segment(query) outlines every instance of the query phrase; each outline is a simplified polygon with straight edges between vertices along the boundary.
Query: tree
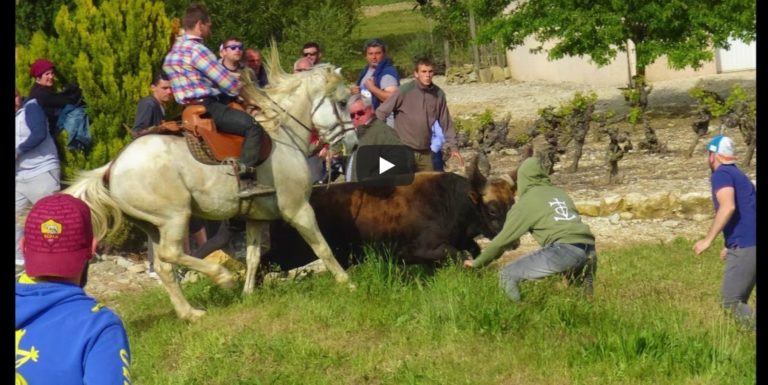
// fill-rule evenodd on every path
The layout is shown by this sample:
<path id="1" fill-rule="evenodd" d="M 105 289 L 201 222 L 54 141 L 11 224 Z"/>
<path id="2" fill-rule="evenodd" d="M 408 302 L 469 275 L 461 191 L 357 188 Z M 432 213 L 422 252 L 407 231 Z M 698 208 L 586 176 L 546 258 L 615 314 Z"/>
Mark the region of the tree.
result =
<path id="1" fill-rule="evenodd" d="M 54 27 L 54 20 L 56 13 L 62 5 L 74 5 L 74 0 L 17 0 L 15 16 L 15 39 L 16 45 L 26 45 L 30 44 L 34 32 L 39 31 L 48 36 L 53 36 L 55 32 Z"/>
<path id="2" fill-rule="evenodd" d="M 470 26 L 472 18 L 477 25 L 481 25 L 494 17 L 508 4 L 510 0 L 417 0 L 417 5 L 424 16 L 435 23 L 433 30 L 436 37 L 444 40 L 444 50 L 447 51 L 450 45 L 463 46 L 471 36 Z M 448 53 L 445 52 L 447 62 Z"/>
<path id="3" fill-rule="evenodd" d="M 60 86 L 67 82 L 77 83 L 82 89 L 90 122 L 89 130 L 94 144 L 89 153 L 65 151 L 62 169 L 62 179 L 70 181 L 78 170 L 95 168 L 109 162 L 128 142 L 131 137 L 122 124 L 130 124 L 134 119 L 137 101 L 148 93 L 153 71 L 159 69 L 170 44 L 171 23 L 166 16 L 163 3 L 152 0 L 103 0 L 95 7 L 93 0 L 75 0 L 71 6 L 63 5 L 56 14 L 54 25 L 55 36 L 49 36 L 39 31 L 33 34 L 28 46 L 17 46 L 16 83 L 24 94 L 32 85 L 28 72 L 29 65 L 39 57 L 49 58 L 56 63 L 57 77 L 66 79 L 58 82 Z"/>
<path id="4" fill-rule="evenodd" d="M 548 51 L 548 59 L 554 60 L 569 56 L 588 56 L 598 65 L 606 65 L 613 61 L 619 52 L 626 52 L 628 40 L 635 44 L 637 75 L 645 75 L 645 68 L 662 55 L 667 55 L 671 68 L 681 69 L 687 66 L 698 68 L 705 62 L 713 59 L 713 48 L 729 48 L 728 38 L 738 38 L 748 43 L 756 39 L 756 0 L 594 0 L 590 1 L 538 0 L 517 1 L 517 6 L 509 15 L 499 15 L 481 30 L 480 39 L 486 42 L 498 37 L 507 46 L 511 48 L 522 45 L 528 36 L 534 36 L 540 44 L 534 51 L 542 51 L 544 43 L 549 42 L 555 44 Z M 481 8 L 490 6 L 497 0 L 477 0 Z"/>

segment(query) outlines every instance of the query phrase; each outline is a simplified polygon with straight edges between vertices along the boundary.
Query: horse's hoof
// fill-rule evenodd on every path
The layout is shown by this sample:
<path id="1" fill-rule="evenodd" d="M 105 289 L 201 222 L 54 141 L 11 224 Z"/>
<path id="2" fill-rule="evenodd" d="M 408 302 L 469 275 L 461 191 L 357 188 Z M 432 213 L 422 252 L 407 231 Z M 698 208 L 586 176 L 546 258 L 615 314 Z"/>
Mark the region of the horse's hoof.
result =
<path id="1" fill-rule="evenodd" d="M 357 288 L 355 284 L 351 282 L 349 282 L 348 281 L 347 286 L 350 291 L 355 291 Z"/>
<path id="2" fill-rule="evenodd" d="M 225 268 L 222 268 L 222 272 L 218 274 L 217 278 L 213 281 L 218 285 L 226 289 L 232 289 L 236 286 L 236 282 L 234 278 L 234 275 Z"/>
<path id="3" fill-rule="evenodd" d="M 254 289 L 252 286 L 250 287 L 249 288 L 247 284 L 243 289 L 243 295 L 250 295 L 253 293 Z"/>
<path id="4" fill-rule="evenodd" d="M 341 284 L 350 283 L 350 279 L 348 274 L 344 273 L 345 274 L 340 274 L 335 276 L 336 280 L 336 282 Z"/>
<path id="5" fill-rule="evenodd" d="M 180 316 L 182 319 L 193 322 L 199 319 L 207 313 L 205 310 L 200 309 L 196 309 L 192 308 L 187 314 Z"/>

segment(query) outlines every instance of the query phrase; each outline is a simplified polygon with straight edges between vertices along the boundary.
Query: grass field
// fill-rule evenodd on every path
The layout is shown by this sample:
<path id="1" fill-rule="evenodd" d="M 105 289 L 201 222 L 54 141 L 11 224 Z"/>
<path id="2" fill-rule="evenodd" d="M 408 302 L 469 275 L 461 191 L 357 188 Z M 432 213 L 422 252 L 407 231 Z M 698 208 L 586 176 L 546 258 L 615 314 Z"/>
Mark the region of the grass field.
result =
<path id="1" fill-rule="evenodd" d="M 165 291 L 156 288 L 138 295 L 118 297 L 109 304 L 125 319 L 133 355 L 133 377 L 136 384 L 671 384 L 755 384 L 756 334 L 741 329 L 718 309 L 718 292 L 723 266 L 712 249 L 701 258 L 692 255 L 690 241 L 679 239 L 665 245 L 645 245 L 613 250 L 599 250 L 599 264 L 594 299 L 587 301 L 576 288 L 566 288 L 558 277 L 521 284 L 523 302 L 511 303 L 498 288 L 495 268 L 468 272 L 452 265 L 432 272 L 418 267 L 400 267 L 374 257 L 349 271 L 358 288 L 354 292 L 335 284 L 327 273 L 300 281 L 266 284 L 249 297 L 202 282 L 185 285 L 184 290 L 193 305 L 206 307 L 210 313 L 192 325 L 176 319 Z"/>

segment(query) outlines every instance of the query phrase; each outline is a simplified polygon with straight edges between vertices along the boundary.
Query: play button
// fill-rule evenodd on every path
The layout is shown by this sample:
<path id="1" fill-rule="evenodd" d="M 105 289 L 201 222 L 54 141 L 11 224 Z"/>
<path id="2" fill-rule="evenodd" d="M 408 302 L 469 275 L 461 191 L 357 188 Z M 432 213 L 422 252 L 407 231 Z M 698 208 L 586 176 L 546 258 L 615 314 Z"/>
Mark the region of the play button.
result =
<path id="1" fill-rule="evenodd" d="M 354 155 L 356 159 L 355 161 L 356 181 L 385 186 L 409 184 L 413 180 L 413 176 L 415 168 L 415 161 L 413 152 L 409 147 L 401 145 L 364 145 L 359 147 Z"/>
<path id="2" fill-rule="evenodd" d="M 379 157 L 379 174 L 382 174 L 396 166 L 394 164 L 381 157 Z"/>

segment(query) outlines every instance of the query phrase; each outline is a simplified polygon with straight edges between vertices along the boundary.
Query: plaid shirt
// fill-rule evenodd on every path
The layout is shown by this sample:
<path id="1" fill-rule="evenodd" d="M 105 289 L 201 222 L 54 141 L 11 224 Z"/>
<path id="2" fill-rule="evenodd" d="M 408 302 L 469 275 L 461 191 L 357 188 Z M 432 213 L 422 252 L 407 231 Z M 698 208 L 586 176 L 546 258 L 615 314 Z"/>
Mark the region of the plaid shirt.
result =
<path id="1" fill-rule="evenodd" d="M 162 67 L 164 72 L 169 76 L 175 100 L 180 104 L 184 104 L 199 98 L 219 95 L 223 92 L 231 96 L 236 96 L 240 87 L 240 83 L 236 76 L 225 68 L 208 48 L 202 44 L 202 38 L 185 34 L 176 40 L 171 50 L 166 56 Z"/>

